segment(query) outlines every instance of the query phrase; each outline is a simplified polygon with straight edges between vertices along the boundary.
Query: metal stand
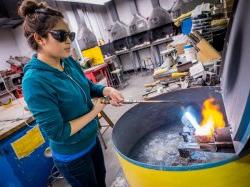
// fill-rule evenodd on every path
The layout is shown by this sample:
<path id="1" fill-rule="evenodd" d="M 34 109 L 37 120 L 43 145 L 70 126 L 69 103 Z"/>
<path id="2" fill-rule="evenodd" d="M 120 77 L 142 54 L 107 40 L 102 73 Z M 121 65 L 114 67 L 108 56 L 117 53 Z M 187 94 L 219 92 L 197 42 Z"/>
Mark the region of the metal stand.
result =
<path id="1" fill-rule="evenodd" d="M 99 120 L 99 124 L 98 133 L 101 143 L 102 142 L 103 145 L 106 150 L 107 148 L 107 146 L 103 137 L 104 133 L 108 130 L 109 127 L 113 128 L 114 126 L 114 124 L 107 115 L 104 111 L 101 111 L 98 115 L 98 117 L 99 119 L 104 118 L 104 120 L 109 124 L 107 125 L 102 125 Z M 103 132 L 100 131 L 101 128 L 105 128 Z"/>

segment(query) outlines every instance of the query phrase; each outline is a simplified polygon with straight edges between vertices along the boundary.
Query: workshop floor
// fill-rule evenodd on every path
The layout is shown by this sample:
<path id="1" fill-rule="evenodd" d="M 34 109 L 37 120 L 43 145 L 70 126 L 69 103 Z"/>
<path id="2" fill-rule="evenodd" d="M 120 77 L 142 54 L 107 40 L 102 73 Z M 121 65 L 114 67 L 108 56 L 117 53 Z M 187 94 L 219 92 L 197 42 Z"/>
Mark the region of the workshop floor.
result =
<path id="1" fill-rule="evenodd" d="M 112 146 L 111 136 L 112 132 L 113 131 L 110 127 L 104 134 L 104 139 L 107 145 L 107 149 L 105 150 L 103 149 L 105 159 L 106 171 L 107 169 L 106 181 L 107 187 L 127 187 L 126 182 L 123 176 L 122 171 L 114 150 Z M 138 75 L 132 74 L 134 75 L 130 75 L 130 77 L 128 81 L 129 85 L 125 88 L 121 90 L 120 90 L 124 96 L 125 98 L 142 99 L 142 94 L 145 93 L 145 89 L 143 85 L 146 83 L 154 82 L 153 81 L 152 75 L 147 75 L 140 73 L 136 74 Z M 134 105 L 124 105 L 124 106 L 116 108 L 117 107 L 107 106 L 104 110 L 113 122 L 114 123 L 116 123 L 121 116 Z M 52 186 L 55 187 L 68 187 L 69 185 L 63 180 L 59 181 L 58 181 Z M 105 123 L 105 121 L 101 119 L 101 123 Z"/>

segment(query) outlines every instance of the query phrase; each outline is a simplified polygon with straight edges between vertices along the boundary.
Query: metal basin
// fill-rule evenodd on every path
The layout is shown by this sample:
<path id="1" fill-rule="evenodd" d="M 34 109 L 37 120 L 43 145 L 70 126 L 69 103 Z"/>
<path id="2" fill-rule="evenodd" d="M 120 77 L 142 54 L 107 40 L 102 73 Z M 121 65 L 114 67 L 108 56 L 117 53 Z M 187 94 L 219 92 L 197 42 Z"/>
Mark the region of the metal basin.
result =
<path id="1" fill-rule="evenodd" d="M 177 125 L 181 123 L 181 118 L 183 114 L 183 109 L 191 104 L 201 107 L 204 100 L 210 97 L 215 97 L 221 107 L 222 112 L 225 113 L 221 95 L 218 87 L 204 87 L 200 88 L 193 88 L 164 94 L 155 98 L 156 99 L 177 100 L 181 103 L 153 104 L 148 104 L 142 103 L 135 106 L 125 113 L 118 121 L 113 130 L 112 139 L 117 155 L 127 179 L 131 187 L 164 187 L 162 186 L 179 187 L 214 186 L 219 187 L 234 186 L 249 187 L 250 168 L 250 154 L 246 151 L 240 156 L 233 154 L 229 157 L 216 161 L 185 166 L 165 166 L 146 163 L 131 158 L 131 152 L 137 144 L 152 132 L 162 127 L 171 128 L 176 127 L 177 131 L 178 129 Z"/>

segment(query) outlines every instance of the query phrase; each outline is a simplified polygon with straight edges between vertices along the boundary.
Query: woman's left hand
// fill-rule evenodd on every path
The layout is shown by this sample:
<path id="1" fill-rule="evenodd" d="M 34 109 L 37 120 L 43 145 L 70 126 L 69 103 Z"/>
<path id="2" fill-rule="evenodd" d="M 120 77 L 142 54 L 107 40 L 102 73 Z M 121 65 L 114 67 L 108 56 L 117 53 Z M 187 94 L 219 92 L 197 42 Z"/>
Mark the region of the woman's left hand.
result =
<path id="1" fill-rule="evenodd" d="M 114 106 L 121 106 L 123 101 L 124 101 L 124 98 L 122 94 L 117 90 L 111 87 L 105 87 L 103 91 L 103 95 L 110 98 L 111 100 L 110 99 L 110 104 Z"/>

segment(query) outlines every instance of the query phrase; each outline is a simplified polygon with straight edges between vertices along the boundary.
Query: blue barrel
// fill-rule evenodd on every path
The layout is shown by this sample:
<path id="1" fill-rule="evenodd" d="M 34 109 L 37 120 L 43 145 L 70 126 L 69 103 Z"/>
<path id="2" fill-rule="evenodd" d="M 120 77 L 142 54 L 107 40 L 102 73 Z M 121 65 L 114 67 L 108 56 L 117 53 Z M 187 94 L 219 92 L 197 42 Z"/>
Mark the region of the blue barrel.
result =
<path id="1" fill-rule="evenodd" d="M 1 141 L 0 144 L 0 186 L 3 187 L 44 187 L 48 185 L 48 179 L 53 166 L 53 162 L 52 158 L 48 158 L 44 156 L 44 152 L 47 147 L 49 147 L 48 142 L 45 138 L 45 144 L 43 144 L 28 156 L 20 159 L 18 159 L 11 145 L 15 141 L 25 135 L 27 131 L 31 130 L 35 123 L 33 122 L 30 126 L 26 126 Z"/>

